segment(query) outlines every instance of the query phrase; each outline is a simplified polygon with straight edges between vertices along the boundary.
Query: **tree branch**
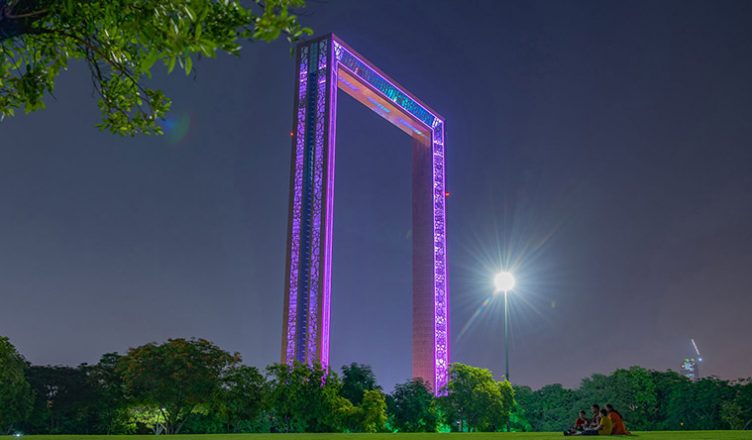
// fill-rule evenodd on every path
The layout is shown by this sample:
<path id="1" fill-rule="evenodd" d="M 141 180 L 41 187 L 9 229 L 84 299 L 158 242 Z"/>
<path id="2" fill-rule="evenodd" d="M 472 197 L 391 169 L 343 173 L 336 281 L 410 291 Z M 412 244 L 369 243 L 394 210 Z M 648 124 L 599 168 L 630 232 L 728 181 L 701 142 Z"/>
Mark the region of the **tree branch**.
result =
<path id="1" fill-rule="evenodd" d="M 23 19 L 28 18 L 35 17 L 46 14 L 48 11 L 49 13 L 48 9 L 44 9 L 42 10 L 34 11 L 26 13 L 19 14 L 15 14 L 9 13 L 4 14 L 5 17 L 16 20 L 17 19 Z"/>

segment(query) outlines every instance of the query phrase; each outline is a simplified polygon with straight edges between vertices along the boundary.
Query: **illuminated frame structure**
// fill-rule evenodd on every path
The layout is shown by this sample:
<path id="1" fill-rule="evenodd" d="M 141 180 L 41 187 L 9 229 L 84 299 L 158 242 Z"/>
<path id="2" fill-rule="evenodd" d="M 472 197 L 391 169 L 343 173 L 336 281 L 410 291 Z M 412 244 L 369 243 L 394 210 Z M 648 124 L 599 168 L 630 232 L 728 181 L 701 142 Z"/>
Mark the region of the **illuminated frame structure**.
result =
<path id="1" fill-rule="evenodd" d="M 297 67 L 291 169 L 291 176 L 282 350 L 282 362 L 298 361 L 310 364 L 318 362 L 326 369 L 329 358 L 330 314 L 337 88 L 341 89 L 395 125 L 414 139 L 413 148 L 413 376 L 425 379 L 438 395 L 446 384 L 449 362 L 449 303 L 446 240 L 445 137 L 445 120 L 334 35 L 330 34 L 299 44 L 296 51 Z"/>

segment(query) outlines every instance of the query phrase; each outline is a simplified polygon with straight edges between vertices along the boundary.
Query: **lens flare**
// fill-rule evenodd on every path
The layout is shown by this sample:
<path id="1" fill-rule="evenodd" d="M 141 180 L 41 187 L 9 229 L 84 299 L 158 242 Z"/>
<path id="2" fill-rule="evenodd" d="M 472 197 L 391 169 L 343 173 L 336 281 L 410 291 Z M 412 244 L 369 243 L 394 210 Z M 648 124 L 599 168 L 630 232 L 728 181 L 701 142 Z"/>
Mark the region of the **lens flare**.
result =
<path id="1" fill-rule="evenodd" d="M 175 145 L 181 142 L 186 137 L 189 132 L 191 121 L 190 114 L 184 113 L 182 114 L 172 115 L 161 122 L 165 137 L 170 145 Z"/>

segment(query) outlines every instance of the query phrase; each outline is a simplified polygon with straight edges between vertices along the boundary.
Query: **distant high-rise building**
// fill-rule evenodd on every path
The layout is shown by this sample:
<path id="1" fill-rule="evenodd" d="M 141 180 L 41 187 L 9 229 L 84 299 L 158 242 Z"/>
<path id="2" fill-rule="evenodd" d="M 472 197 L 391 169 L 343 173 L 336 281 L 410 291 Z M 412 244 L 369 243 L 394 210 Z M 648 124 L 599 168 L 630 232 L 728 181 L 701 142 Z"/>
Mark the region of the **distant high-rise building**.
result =
<path id="1" fill-rule="evenodd" d="M 699 379 L 699 367 L 697 359 L 693 358 L 685 358 L 682 364 L 681 369 L 682 373 L 688 378 L 693 381 Z"/>
<path id="2" fill-rule="evenodd" d="M 698 380 L 700 377 L 700 364 L 702 363 L 703 359 L 698 347 L 694 339 L 691 339 L 692 349 L 693 347 L 693 353 L 692 357 L 685 358 L 681 366 L 681 370 L 684 375 L 691 380 Z"/>

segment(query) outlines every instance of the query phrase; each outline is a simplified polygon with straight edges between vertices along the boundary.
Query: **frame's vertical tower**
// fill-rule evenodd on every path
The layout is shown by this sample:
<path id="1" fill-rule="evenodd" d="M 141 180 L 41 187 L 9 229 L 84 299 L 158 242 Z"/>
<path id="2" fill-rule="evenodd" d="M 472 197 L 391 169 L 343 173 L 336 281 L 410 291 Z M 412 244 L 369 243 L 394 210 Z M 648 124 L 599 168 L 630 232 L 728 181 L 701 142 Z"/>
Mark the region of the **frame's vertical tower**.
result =
<path id="1" fill-rule="evenodd" d="M 287 267 L 286 274 L 284 333 L 282 352 L 283 361 L 297 360 L 308 363 L 319 361 L 325 366 L 328 360 L 328 336 L 331 260 L 331 240 L 334 173 L 334 109 L 336 105 L 336 69 L 332 68 L 332 42 L 330 38 L 322 38 L 297 47 L 297 75 L 293 138 Z"/>
<path id="2" fill-rule="evenodd" d="M 433 228 L 425 226 L 431 225 L 433 216 L 431 148 L 415 140 L 412 150 L 412 306 L 412 377 L 433 378 L 435 356 L 434 352 L 435 318 L 433 287 L 434 274 L 433 243 Z"/>
<path id="3" fill-rule="evenodd" d="M 449 358 L 449 315 L 446 243 L 444 161 L 444 119 L 405 90 L 332 34 L 300 44 L 297 49 L 297 68 L 291 177 L 282 351 L 282 362 L 319 362 L 326 368 L 329 357 L 329 338 L 336 115 L 337 88 L 341 89 L 388 120 L 415 139 L 413 156 L 413 377 L 423 377 L 438 394 L 446 383 Z"/>

